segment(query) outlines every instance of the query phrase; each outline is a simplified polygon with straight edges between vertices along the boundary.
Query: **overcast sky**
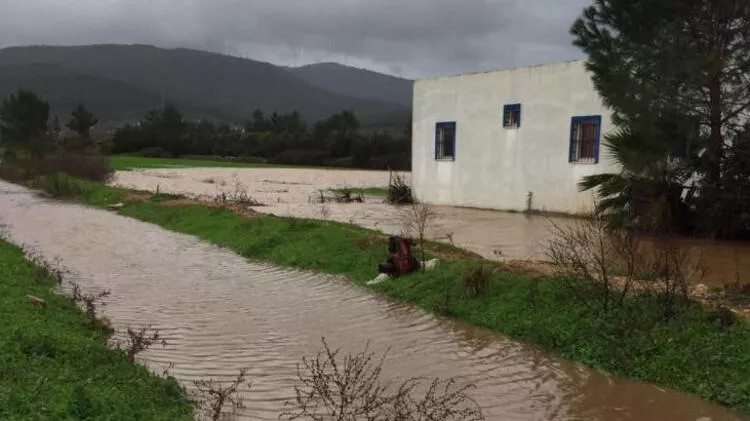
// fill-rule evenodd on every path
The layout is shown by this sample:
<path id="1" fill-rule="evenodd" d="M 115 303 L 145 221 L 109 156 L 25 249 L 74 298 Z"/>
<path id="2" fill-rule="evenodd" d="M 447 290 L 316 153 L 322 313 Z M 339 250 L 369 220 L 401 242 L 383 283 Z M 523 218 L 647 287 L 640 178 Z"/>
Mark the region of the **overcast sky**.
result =
<path id="1" fill-rule="evenodd" d="M 143 43 L 166 47 L 187 47 L 231 54 L 284 65 L 301 65 L 315 62 L 332 61 L 412 78 L 468 72 L 581 58 L 580 52 L 572 45 L 568 30 L 572 22 L 592 0 L 0 0 L 0 47 L 37 44 L 68 45 L 99 43 Z"/>

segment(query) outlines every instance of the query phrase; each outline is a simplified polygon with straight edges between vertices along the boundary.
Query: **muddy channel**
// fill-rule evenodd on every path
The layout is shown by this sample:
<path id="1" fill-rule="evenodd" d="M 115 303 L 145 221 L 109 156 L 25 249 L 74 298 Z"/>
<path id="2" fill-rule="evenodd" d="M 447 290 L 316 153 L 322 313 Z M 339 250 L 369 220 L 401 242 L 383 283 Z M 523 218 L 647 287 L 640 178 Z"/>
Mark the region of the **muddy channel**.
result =
<path id="1" fill-rule="evenodd" d="M 193 379 L 231 380 L 241 368 L 248 368 L 253 389 L 244 395 L 246 407 L 239 415 L 240 419 L 276 420 L 286 401 L 292 398 L 297 364 L 303 355 L 312 355 L 320 350 L 320 337 L 326 337 L 332 345 L 346 351 L 361 351 L 368 340 L 373 351 L 390 350 L 383 376 L 391 380 L 418 376 L 455 377 L 478 385 L 473 394 L 490 420 L 739 420 L 726 409 L 687 395 L 650 385 L 621 380 L 563 360 L 485 330 L 438 318 L 410 305 L 392 302 L 362 289 L 344 279 L 279 268 L 247 260 L 227 250 L 151 225 L 104 211 L 42 198 L 23 188 L 0 182 L 0 221 L 5 237 L 66 268 L 69 277 L 87 290 L 111 290 L 104 312 L 117 329 L 148 324 L 162 331 L 169 345 L 154 347 L 141 355 L 141 361 L 158 373 L 173 363 L 170 373 L 190 389 Z"/>

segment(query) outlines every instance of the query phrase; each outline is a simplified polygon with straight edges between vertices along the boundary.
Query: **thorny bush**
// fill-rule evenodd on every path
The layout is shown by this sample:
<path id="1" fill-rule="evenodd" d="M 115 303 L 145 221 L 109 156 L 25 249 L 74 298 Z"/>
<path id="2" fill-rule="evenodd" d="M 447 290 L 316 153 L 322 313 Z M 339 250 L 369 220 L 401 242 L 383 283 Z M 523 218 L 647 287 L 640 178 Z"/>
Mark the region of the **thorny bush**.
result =
<path id="1" fill-rule="evenodd" d="M 241 369 L 235 380 L 228 384 L 224 385 L 220 382 L 214 379 L 194 381 L 194 384 L 197 390 L 194 394 L 196 399 L 195 402 L 201 412 L 201 419 L 216 421 L 220 420 L 226 411 L 226 406 L 230 405 L 232 409 L 232 413 L 244 408 L 244 404 L 243 399 L 240 393 L 240 389 L 246 382 L 247 369 Z M 249 383 L 246 387 L 250 388 Z"/>
<path id="2" fill-rule="evenodd" d="M 156 343 L 160 343 L 163 347 L 167 345 L 166 340 L 161 337 L 158 330 L 154 330 L 150 332 L 152 326 L 143 326 L 137 330 L 129 326 L 126 330 L 125 342 L 117 342 L 116 347 L 126 352 L 126 360 L 131 363 L 135 363 L 135 357 L 140 353 L 146 350 Z"/>
<path id="3" fill-rule="evenodd" d="M 99 306 L 103 306 L 106 304 L 103 299 L 111 294 L 109 290 L 103 290 L 97 293 L 83 293 L 79 285 L 75 283 L 72 283 L 72 296 L 73 302 L 77 305 L 82 305 L 89 321 L 92 327 L 98 328 L 102 329 L 105 333 L 111 333 L 112 331 L 108 321 L 103 318 L 99 318 L 97 311 Z"/>
<path id="4" fill-rule="evenodd" d="M 547 256 L 554 266 L 561 281 L 565 282 L 573 296 L 593 310 L 604 313 L 621 310 L 628 294 L 653 295 L 659 304 L 663 318 L 670 320 L 688 300 L 689 285 L 703 276 L 699 258 L 691 255 L 691 250 L 681 245 L 678 240 L 666 234 L 644 237 L 627 228 L 611 228 L 605 218 L 599 213 L 594 213 L 586 218 L 570 222 L 563 226 L 554 224 L 552 236 L 547 245 Z"/>
<path id="5" fill-rule="evenodd" d="M 485 419 L 478 405 L 467 393 L 474 385 L 458 386 L 454 379 L 430 381 L 423 395 L 417 394 L 418 390 L 425 387 L 425 380 L 420 378 L 409 379 L 397 386 L 382 383 L 380 379 L 386 354 L 378 357 L 366 347 L 364 351 L 340 357 L 340 350 L 332 350 L 323 337 L 323 351 L 313 358 L 303 358 L 302 366 L 298 366 L 299 386 L 295 387 L 296 400 L 287 403 L 288 410 L 281 415 L 282 419 L 290 420 L 379 421 L 476 421 Z"/>

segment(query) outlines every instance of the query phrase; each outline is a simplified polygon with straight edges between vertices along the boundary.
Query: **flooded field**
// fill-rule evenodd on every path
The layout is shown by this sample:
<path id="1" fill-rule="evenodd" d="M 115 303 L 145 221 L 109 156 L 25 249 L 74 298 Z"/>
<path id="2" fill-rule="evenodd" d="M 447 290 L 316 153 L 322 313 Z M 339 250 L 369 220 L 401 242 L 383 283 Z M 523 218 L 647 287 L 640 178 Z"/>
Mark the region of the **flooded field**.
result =
<path id="1" fill-rule="evenodd" d="M 383 198 L 367 197 L 365 203 L 314 203 L 321 190 L 346 187 L 356 188 L 388 186 L 390 173 L 379 171 L 330 170 L 275 168 L 230 169 L 226 168 L 192 168 L 131 171 L 117 172 L 113 183 L 119 186 L 143 190 L 160 191 L 210 199 L 221 192 L 231 193 L 240 189 L 266 206 L 254 207 L 256 211 L 282 216 L 327 219 L 354 224 L 391 233 L 401 233 L 402 225 L 397 208 L 383 203 Z M 436 217 L 428 233 L 431 238 L 455 244 L 489 259 L 504 260 L 545 260 L 544 244 L 550 235 L 553 223 L 563 226 L 570 223 L 570 219 L 540 216 L 527 216 L 523 214 L 442 206 L 435 206 Z M 710 285 L 721 285 L 735 282 L 750 283 L 750 245 L 741 243 L 717 242 L 695 239 L 688 239 L 684 241 L 706 272 L 701 282 Z"/>
<path id="2" fill-rule="evenodd" d="M 560 359 L 487 331 L 433 316 L 414 307 L 385 300 L 342 279 L 281 269 L 248 261 L 231 252 L 158 227 L 104 211 L 39 198 L 23 188 L 0 182 L 0 225 L 10 240 L 68 268 L 69 276 L 87 290 L 111 289 L 104 312 L 119 330 L 132 325 L 150 324 L 164 333 L 169 346 L 153 348 L 142 355 L 143 361 L 158 373 L 174 362 L 171 373 L 188 387 L 194 379 L 232 379 L 240 368 L 248 368 L 253 390 L 245 395 L 246 408 L 241 414 L 242 419 L 276 420 L 285 401 L 292 398 L 296 364 L 305 356 L 319 352 L 322 335 L 344 351 L 360 351 L 368 340 L 375 351 L 390 350 L 384 374 L 389 380 L 415 376 L 445 377 L 458 376 L 462 381 L 477 383 L 473 394 L 490 420 L 736 420 L 727 410 L 687 395 L 640 383 L 620 380 Z"/>

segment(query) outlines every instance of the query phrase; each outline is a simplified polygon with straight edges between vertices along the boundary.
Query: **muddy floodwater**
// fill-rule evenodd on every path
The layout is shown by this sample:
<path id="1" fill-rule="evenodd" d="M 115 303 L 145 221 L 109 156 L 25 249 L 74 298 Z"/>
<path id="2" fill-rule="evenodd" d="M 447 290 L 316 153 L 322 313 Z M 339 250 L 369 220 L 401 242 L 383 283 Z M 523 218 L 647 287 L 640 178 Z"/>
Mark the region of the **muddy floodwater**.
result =
<path id="1" fill-rule="evenodd" d="M 242 368 L 248 368 L 253 387 L 245 396 L 246 407 L 239 418 L 275 420 L 287 400 L 292 398 L 297 364 L 303 355 L 311 355 L 320 350 L 320 338 L 325 336 L 332 345 L 346 351 L 360 351 L 368 340 L 375 351 L 390 350 L 383 376 L 390 379 L 418 376 L 453 377 L 478 385 L 473 394 L 489 420 L 739 420 L 726 409 L 687 395 L 650 385 L 616 379 L 483 330 L 436 317 L 410 305 L 390 302 L 339 278 L 288 270 L 248 261 L 234 253 L 158 227 L 104 211 L 43 199 L 20 187 L 0 182 L 0 222 L 5 236 L 51 261 L 58 261 L 85 290 L 111 289 L 104 312 L 118 330 L 128 326 L 149 324 L 163 333 L 169 345 L 156 347 L 140 355 L 143 362 L 159 373 L 172 362 L 171 374 L 188 387 L 197 379 L 229 380 Z"/>
<path id="2" fill-rule="evenodd" d="M 167 192 L 209 199 L 222 192 L 230 194 L 242 190 L 265 206 L 253 207 L 256 211 L 282 216 L 327 219 L 354 224 L 391 233 L 400 233 L 403 228 L 397 209 L 384 203 L 380 197 L 366 197 L 365 203 L 327 203 L 323 205 L 314 202 L 322 190 L 345 187 L 358 188 L 388 186 L 390 173 L 379 171 L 333 170 L 277 168 L 250 168 L 246 169 L 224 168 L 174 168 L 153 170 L 123 171 L 116 174 L 113 184 L 134 189 Z M 544 245 L 551 233 L 554 224 L 564 226 L 571 223 L 571 218 L 536 216 L 496 211 L 440 206 L 435 206 L 436 216 L 429 230 L 430 238 L 452 243 L 489 259 L 502 260 L 542 260 L 546 258 Z M 710 285 L 722 285 L 735 282 L 750 283 L 750 246 L 746 243 L 720 242 L 686 238 L 683 242 L 705 272 L 701 278 L 696 277 L 693 281 Z M 408 182 L 410 174 L 404 174 Z"/>

